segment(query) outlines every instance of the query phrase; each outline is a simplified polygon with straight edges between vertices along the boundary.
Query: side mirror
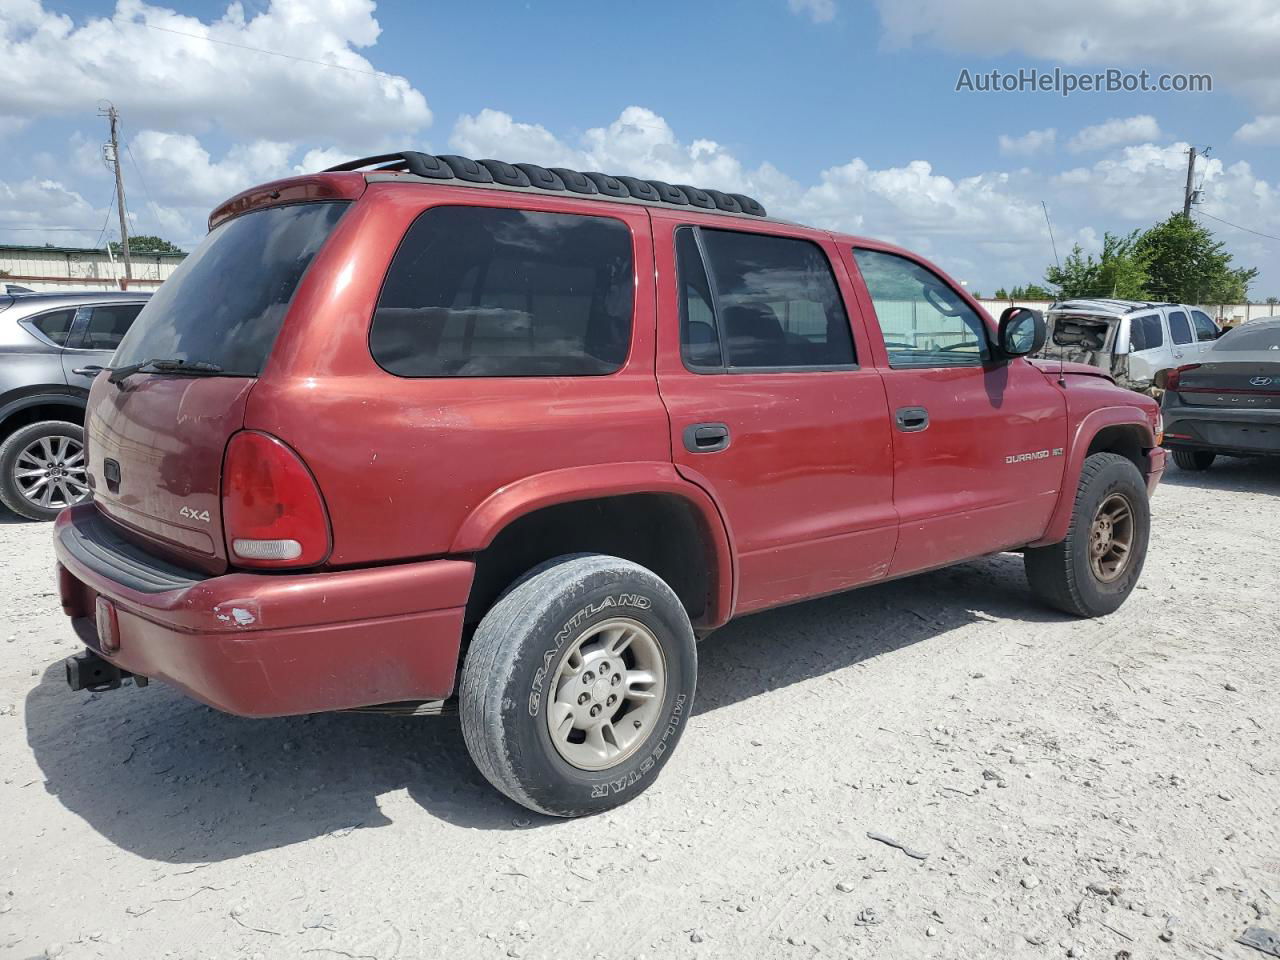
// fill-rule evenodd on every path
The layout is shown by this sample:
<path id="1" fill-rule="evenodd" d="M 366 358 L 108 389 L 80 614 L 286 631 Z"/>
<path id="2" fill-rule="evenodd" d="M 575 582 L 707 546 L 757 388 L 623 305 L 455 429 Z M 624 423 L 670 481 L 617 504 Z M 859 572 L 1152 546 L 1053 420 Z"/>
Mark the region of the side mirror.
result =
<path id="1" fill-rule="evenodd" d="M 1153 381 L 1154 386 L 1162 390 L 1167 389 L 1168 378 L 1171 371 L 1168 369 L 1163 369 L 1158 371 L 1154 374 Z"/>
<path id="2" fill-rule="evenodd" d="M 1002 312 L 999 320 L 996 346 L 1000 354 L 1007 358 L 1020 357 L 1036 353 L 1043 348 L 1047 337 L 1047 326 L 1042 314 L 1038 311 L 1020 307 L 1009 307 Z"/>

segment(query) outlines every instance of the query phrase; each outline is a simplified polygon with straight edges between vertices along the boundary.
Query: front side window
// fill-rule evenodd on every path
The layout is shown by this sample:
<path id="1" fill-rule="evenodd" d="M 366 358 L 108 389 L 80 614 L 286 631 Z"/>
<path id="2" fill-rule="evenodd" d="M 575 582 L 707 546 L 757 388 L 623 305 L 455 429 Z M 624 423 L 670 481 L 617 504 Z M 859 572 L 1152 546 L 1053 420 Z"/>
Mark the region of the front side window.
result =
<path id="1" fill-rule="evenodd" d="M 82 349 L 106 351 L 115 351 L 135 319 L 143 308 L 143 304 L 114 304 L 94 306 L 91 310 L 80 347 Z"/>
<path id="2" fill-rule="evenodd" d="M 76 312 L 74 308 L 55 311 L 38 316 L 29 322 L 45 337 L 59 346 L 65 346 L 69 335 Z"/>
<path id="3" fill-rule="evenodd" d="M 829 262 L 821 248 L 808 240 L 725 230 L 683 227 L 676 233 L 682 352 L 687 367 L 706 370 L 741 370 L 836 369 L 853 367 L 855 359 L 848 317 Z"/>
<path id="4" fill-rule="evenodd" d="M 1163 332 L 1159 314 L 1148 314 L 1131 318 L 1130 323 L 1130 350 L 1136 352 L 1161 347 L 1163 343 Z"/>
<path id="5" fill-rule="evenodd" d="M 1170 311 L 1168 315 L 1169 326 L 1172 339 L 1175 344 L 1187 344 L 1192 342 L 1192 331 L 1186 313 L 1179 311 Z"/>
<path id="6" fill-rule="evenodd" d="M 1191 310 L 1191 316 L 1198 341 L 1209 341 L 1217 339 L 1219 332 L 1217 327 L 1209 316 L 1200 310 Z"/>
<path id="7" fill-rule="evenodd" d="M 891 367 L 936 367 L 978 364 L 989 355 L 985 323 L 944 280 L 920 264 L 899 255 L 872 250 L 854 249 L 855 259 L 870 294 L 885 342 Z"/>
<path id="8" fill-rule="evenodd" d="M 445 205 L 427 210 L 412 223 L 392 260 L 374 314 L 369 340 L 373 358 L 387 371 L 401 377 L 488 377 L 605 375 L 619 370 L 630 348 L 635 289 L 631 231 L 622 221 L 610 217 Z"/>

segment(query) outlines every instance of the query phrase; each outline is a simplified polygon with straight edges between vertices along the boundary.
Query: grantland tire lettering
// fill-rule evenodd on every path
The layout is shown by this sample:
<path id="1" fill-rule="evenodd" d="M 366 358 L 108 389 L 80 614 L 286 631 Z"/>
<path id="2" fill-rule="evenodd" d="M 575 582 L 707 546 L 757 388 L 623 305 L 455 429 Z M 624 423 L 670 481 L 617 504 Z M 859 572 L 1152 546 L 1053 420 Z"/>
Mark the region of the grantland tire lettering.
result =
<path id="1" fill-rule="evenodd" d="M 534 675 L 529 700 L 529 715 L 536 717 L 540 710 L 543 684 L 560 649 L 572 636 L 576 634 L 585 620 L 608 608 L 627 606 L 644 611 L 651 607 L 651 600 L 639 594 L 621 593 L 615 596 L 607 596 L 598 602 L 589 604 L 578 610 L 562 627 L 556 634 L 553 646 L 544 652 L 542 665 Z"/>
<path id="2" fill-rule="evenodd" d="M 686 697 L 682 693 L 674 703 L 672 713 L 662 737 L 651 752 L 641 763 L 638 768 L 623 777 L 592 785 L 591 798 L 607 797 L 611 793 L 618 794 L 632 786 L 651 770 L 667 748 L 667 740 L 674 734 L 682 719 Z"/>

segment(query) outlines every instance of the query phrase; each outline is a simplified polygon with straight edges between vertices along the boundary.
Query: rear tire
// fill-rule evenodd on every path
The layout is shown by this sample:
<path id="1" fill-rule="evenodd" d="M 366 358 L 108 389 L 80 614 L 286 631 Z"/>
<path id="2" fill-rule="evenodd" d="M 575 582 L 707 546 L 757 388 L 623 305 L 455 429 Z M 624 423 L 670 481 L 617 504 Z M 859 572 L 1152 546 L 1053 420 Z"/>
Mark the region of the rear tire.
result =
<path id="1" fill-rule="evenodd" d="M 52 521 L 66 507 L 89 499 L 91 495 L 87 483 L 83 428 L 75 423 L 64 421 L 44 421 L 18 428 L 0 445 L 0 501 L 14 513 L 31 520 Z M 46 464 L 57 473 L 48 479 L 34 474 Z"/>
<path id="2" fill-rule="evenodd" d="M 618 806 L 650 786 L 676 746 L 690 715 L 696 681 L 696 641 L 687 614 L 671 588 L 648 569 L 619 558 L 595 553 L 558 557 L 530 571 L 493 606 L 479 624 L 466 655 L 460 688 L 461 725 L 468 751 L 486 780 L 515 802 L 542 814 L 571 817 L 596 813 Z"/>
<path id="3" fill-rule="evenodd" d="M 1142 476 L 1131 461 L 1114 453 L 1097 453 L 1085 459 L 1066 538 L 1059 543 L 1025 550 L 1024 561 L 1026 573 L 1033 594 L 1050 606 L 1079 617 L 1097 617 L 1116 611 L 1134 589 L 1143 567 L 1149 539 L 1150 514 L 1148 496 Z"/>
<path id="4" fill-rule="evenodd" d="M 1179 449 L 1173 449 L 1172 456 L 1174 461 L 1180 469 L 1191 471 L 1203 471 L 1208 469 L 1216 459 L 1216 454 L 1210 451 Z"/>

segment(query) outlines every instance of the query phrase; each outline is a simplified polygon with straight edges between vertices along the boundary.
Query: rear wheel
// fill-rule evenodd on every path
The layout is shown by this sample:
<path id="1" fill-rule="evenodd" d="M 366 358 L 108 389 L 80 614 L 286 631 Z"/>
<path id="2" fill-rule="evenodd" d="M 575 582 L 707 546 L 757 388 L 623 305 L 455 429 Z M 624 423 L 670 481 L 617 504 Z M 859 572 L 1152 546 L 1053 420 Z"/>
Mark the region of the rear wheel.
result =
<path id="1" fill-rule="evenodd" d="M 696 644 L 687 614 L 669 586 L 645 567 L 615 557 L 589 554 L 561 557 L 532 570 L 495 604 L 478 626 L 465 660 L 460 691 L 461 724 L 467 748 L 480 771 L 501 792 L 531 810 L 557 816 L 580 816 L 613 808 L 647 789 L 674 749 L 690 714 L 696 680 Z"/>
<path id="2" fill-rule="evenodd" d="M 43 421 L 20 428 L 8 437 L 0 447 L 0 502 L 19 515 L 34 520 L 53 520 L 62 509 L 87 500 L 91 496 L 84 453 L 83 428 L 77 424 L 63 421 Z"/>
<path id="3" fill-rule="evenodd" d="M 1174 449 L 1172 453 L 1173 459 L 1179 468 L 1191 471 L 1201 471 L 1206 470 L 1212 465 L 1216 458 L 1216 454 L 1210 451 L 1179 449 Z"/>
<path id="4" fill-rule="evenodd" d="M 1088 457 L 1083 466 L 1067 536 L 1061 543 L 1026 550 L 1024 558 L 1026 573 L 1033 593 L 1048 605 L 1083 618 L 1101 616 L 1115 611 L 1134 589 L 1143 567 L 1149 538 L 1150 515 L 1148 497 L 1143 478 L 1131 461 L 1114 453 L 1099 453 Z"/>

